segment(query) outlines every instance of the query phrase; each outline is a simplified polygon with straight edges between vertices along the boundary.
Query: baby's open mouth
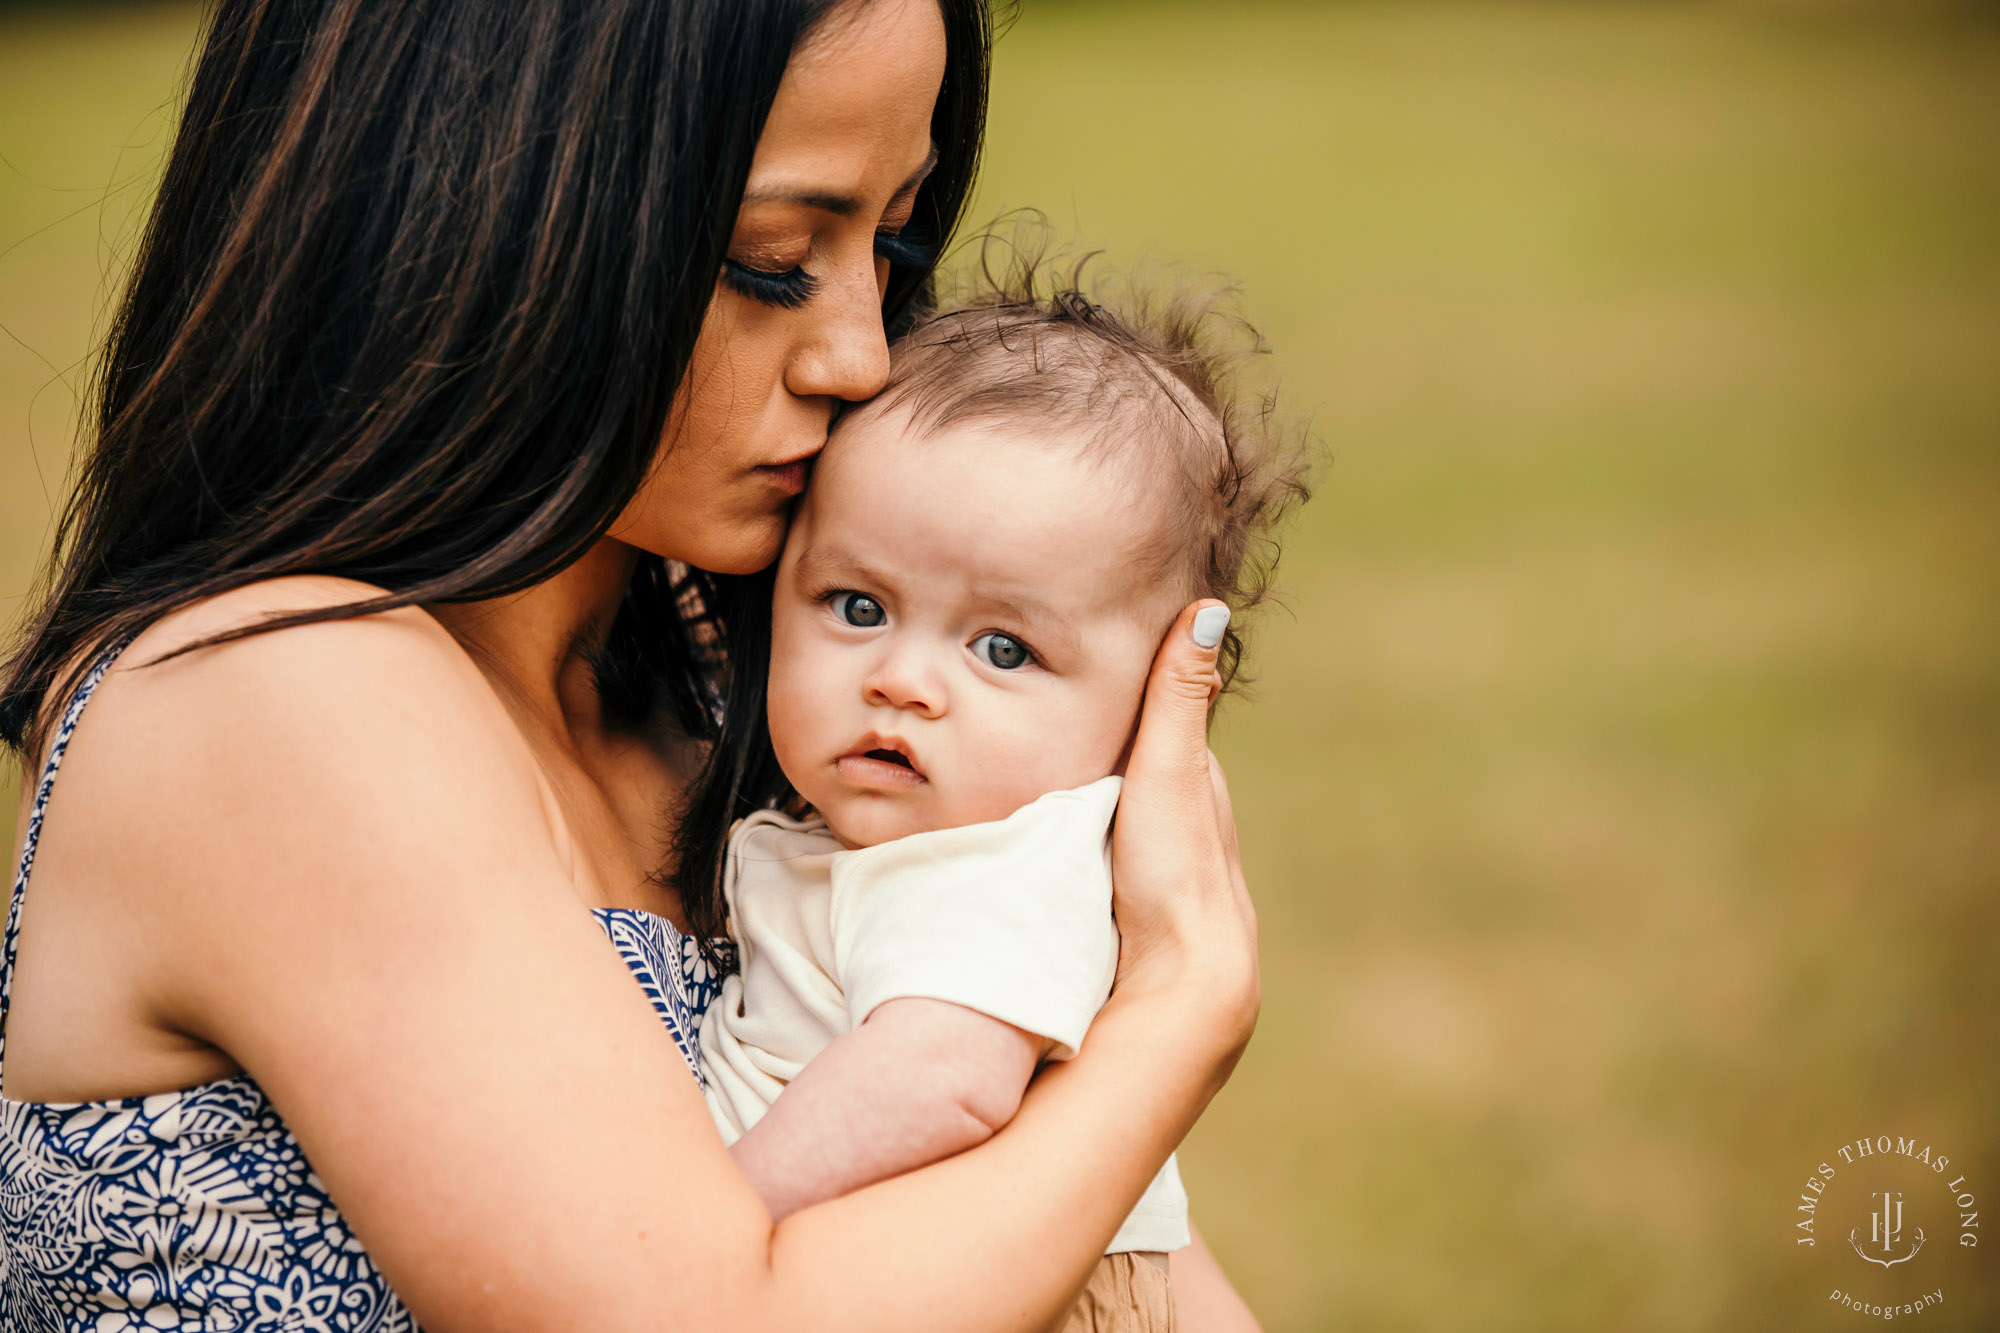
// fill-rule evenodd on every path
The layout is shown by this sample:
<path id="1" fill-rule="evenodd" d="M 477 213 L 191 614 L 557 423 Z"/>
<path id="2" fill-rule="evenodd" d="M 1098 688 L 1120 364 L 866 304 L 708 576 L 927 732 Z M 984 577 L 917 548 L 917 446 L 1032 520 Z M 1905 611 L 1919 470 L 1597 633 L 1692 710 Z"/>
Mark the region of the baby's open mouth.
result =
<path id="1" fill-rule="evenodd" d="M 928 780 L 902 740 L 896 737 L 871 734 L 860 738 L 855 747 L 836 761 L 835 767 L 847 781 L 865 789 L 884 791 L 904 790 L 924 785 Z"/>

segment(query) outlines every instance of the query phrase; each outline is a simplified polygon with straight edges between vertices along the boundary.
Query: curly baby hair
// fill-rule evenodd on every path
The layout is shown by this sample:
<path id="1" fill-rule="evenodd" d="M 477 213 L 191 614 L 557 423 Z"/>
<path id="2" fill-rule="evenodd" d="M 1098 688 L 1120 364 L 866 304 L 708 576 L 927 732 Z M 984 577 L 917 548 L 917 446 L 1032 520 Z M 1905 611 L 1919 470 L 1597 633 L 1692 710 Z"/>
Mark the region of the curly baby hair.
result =
<path id="1" fill-rule="evenodd" d="M 1267 344 L 1238 308 L 1233 286 L 1134 275 L 1087 284 L 1091 254 L 1067 263 L 1051 259 L 1037 239 L 987 235 L 977 270 L 893 347 L 884 391 L 852 414 L 904 413 L 920 434 L 961 423 L 1023 423 L 1054 428 L 1058 437 L 1127 476 L 1135 498 L 1153 501 L 1159 512 L 1149 556 L 1156 578 L 1176 583 L 1187 601 L 1210 596 L 1233 610 L 1217 664 L 1227 691 L 1242 670 L 1244 612 L 1268 599 L 1280 550 L 1276 530 L 1306 498 L 1317 449 L 1305 427 L 1278 414 L 1275 394 L 1249 388 Z"/>

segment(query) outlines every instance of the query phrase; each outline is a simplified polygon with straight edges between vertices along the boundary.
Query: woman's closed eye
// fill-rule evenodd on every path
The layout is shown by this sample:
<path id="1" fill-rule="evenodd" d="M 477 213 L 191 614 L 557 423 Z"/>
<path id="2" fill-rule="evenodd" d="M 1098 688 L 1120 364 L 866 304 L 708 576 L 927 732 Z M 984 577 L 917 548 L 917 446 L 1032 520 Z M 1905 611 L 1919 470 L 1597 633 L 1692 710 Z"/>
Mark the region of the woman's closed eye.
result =
<path id="1" fill-rule="evenodd" d="M 800 264 L 782 271 L 759 268 L 734 259 L 724 259 L 723 280 L 739 294 L 771 306 L 789 310 L 801 307 L 811 300 L 818 287 L 818 280 Z"/>
<path id="2" fill-rule="evenodd" d="M 850 590 L 840 590 L 829 595 L 827 600 L 836 617 L 848 625 L 861 628 L 874 628 L 886 623 L 886 611 L 878 601 L 866 594 Z"/>
<path id="3" fill-rule="evenodd" d="M 819 287 L 819 279 L 798 264 L 780 272 L 734 259 L 725 259 L 723 271 L 724 281 L 739 294 L 777 308 L 791 310 L 800 308 L 812 300 Z M 911 234 L 882 231 L 875 234 L 873 246 L 875 255 L 898 267 L 927 268 L 935 261 L 936 249 Z"/>
<path id="4" fill-rule="evenodd" d="M 999 670 L 1012 671 L 1032 663 L 1036 660 L 1032 649 L 1019 639 L 1001 632 L 994 631 L 983 634 L 972 641 L 970 648 L 976 658 Z"/>

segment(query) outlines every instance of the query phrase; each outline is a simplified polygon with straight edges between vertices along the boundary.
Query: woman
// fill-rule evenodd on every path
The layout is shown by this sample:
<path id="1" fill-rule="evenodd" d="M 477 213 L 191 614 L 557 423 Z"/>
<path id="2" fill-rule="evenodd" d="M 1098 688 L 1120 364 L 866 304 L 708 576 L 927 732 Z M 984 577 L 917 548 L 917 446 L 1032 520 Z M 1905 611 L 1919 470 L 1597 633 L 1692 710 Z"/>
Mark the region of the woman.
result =
<path id="1" fill-rule="evenodd" d="M 1255 1020 L 1255 944 L 1225 796 L 1201 741 L 1213 657 L 1178 623 L 1156 663 L 1113 854 L 1126 956 L 1087 1053 L 1038 1079 L 1014 1123 L 981 1149 L 774 1224 L 723 1150 L 671 1034 L 704 992 L 672 971 L 684 939 L 719 933 L 713 883 L 672 869 L 712 861 L 712 839 L 736 810 L 687 811 L 678 848 L 664 818 L 701 764 L 728 762 L 730 657 L 764 627 L 742 613 L 834 410 L 880 387 L 889 325 L 910 311 L 969 188 L 984 104 L 986 16 L 971 0 L 576 0 L 568 4 L 224 0 L 212 22 L 159 200 L 107 354 L 97 439 L 64 522 L 49 590 L 7 672 L 0 727 L 28 760 L 21 862 L 0 985 L 0 1217 L 7 1326 L 399 1329 L 918 1328 L 1033 1328 L 1056 1318 L 1143 1187 L 1228 1073 Z M 1182 1287 L 1192 1322 L 1221 1275 L 1198 1256 Z"/>

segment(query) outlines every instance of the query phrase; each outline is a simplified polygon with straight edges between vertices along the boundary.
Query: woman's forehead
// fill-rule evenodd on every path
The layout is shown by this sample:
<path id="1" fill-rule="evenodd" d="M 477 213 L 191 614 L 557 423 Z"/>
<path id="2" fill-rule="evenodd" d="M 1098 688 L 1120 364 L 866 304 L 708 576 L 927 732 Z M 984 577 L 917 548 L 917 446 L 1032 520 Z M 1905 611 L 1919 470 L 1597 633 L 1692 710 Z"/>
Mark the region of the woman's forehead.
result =
<path id="1" fill-rule="evenodd" d="M 923 174 L 936 155 L 930 139 L 931 118 L 945 71 L 946 41 L 942 18 L 933 0 L 871 0 L 865 4 L 844 5 L 821 24 L 790 60 L 754 155 L 745 201 L 802 193 L 840 198 L 858 193 L 893 193 Z"/>

